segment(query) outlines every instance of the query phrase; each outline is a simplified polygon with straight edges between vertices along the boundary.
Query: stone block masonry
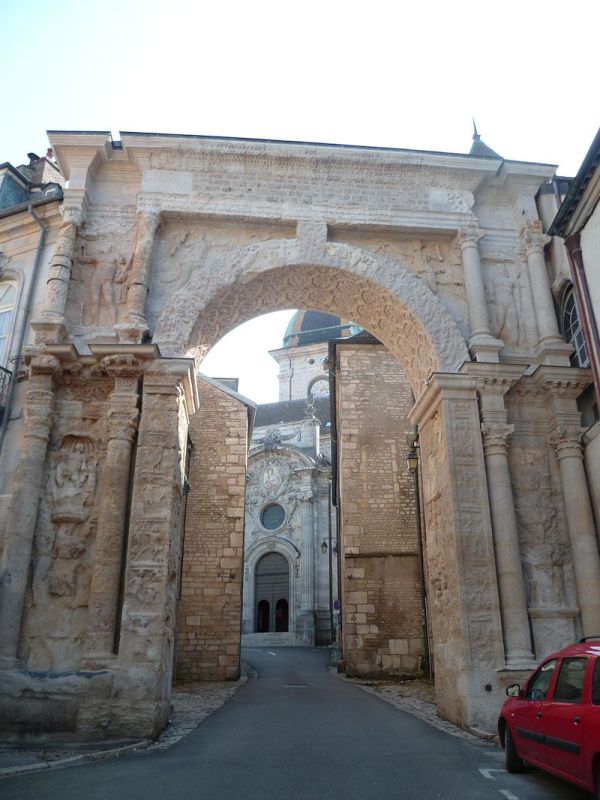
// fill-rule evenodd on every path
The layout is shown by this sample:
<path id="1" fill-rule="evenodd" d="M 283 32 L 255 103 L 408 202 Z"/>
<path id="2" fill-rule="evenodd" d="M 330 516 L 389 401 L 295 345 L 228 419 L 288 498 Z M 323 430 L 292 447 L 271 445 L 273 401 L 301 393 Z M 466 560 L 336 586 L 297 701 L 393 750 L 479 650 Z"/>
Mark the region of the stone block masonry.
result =
<path id="1" fill-rule="evenodd" d="M 248 424 L 247 407 L 221 389 L 199 379 L 199 412 L 190 420 L 190 437 L 192 444 L 189 468 L 190 491 L 188 497 L 184 539 L 177 647 L 176 680 L 182 682 L 205 680 L 236 680 L 239 676 L 240 632 L 243 564 L 244 516 Z"/>
<path id="2" fill-rule="evenodd" d="M 344 562 L 344 639 L 346 667 L 349 674 L 419 674 L 423 668 L 423 633 L 422 598 L 419 575 L 416 516 L 413 478 L 406 465 L 413 428 L 407 417 L 413 403 L 411 387 L 398 361 L 380 344 L 337 344 L 338 362 L 336 377 L 337 388 L 339 501 Z"/>

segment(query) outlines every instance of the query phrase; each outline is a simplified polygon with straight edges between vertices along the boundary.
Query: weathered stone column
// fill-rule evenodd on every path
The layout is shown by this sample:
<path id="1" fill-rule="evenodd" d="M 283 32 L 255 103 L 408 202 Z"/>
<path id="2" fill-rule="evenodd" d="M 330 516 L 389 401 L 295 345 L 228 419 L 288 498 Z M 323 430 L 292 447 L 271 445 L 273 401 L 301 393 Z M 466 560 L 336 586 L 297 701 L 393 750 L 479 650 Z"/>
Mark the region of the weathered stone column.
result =
<path id="1" fill-rule="evenodd" d="M 539 355 L 544 363 L 569 366 L 569 357 L 572 347 L 564 342 L 560 335 L 544 254 L 544 247 L 552 238 L 543 233 L 541 220 L 535 220 L 526 224 L 520 234 L 524 253 L 526 257 L 533 299 L 534 311 L 538 329 L 538 339 L 537 350 Z"/>
<path id="2" fill-rule="evenodd" d="M 582 429 L 571 430 L 558 427 L 552 440 L 558 459 L 569 533 L 571 544 L 578 596 L 584 635 L 592 635 L 600 631 L 600 557 L 583 461 L 583 448 L 581 443 Z"/>
<path id="3" fill-rule="evenodd" d="M 482 424 L 483 444 L 494 541 L 505 649 L 506 669 L 529 670 L 535 666 L 531 643 L 526 591 L 521 562 L 516 514 L 510 476 L 507 441 L 514 427 L 507 424 L 507 413 L 503 397 L 522 374 L 522 369 L 506 365 L 498 365 L 491 368 L 473 364 L 467 367 L 467 372 L 477 378 Z"/>
<path id="4" fill-rule="evenodd" d="M 86 668 L 98 669 L 114 656 L 114 642 L 117 620 L 118 601 L 127 518 L 132 449 L 138 418 L 140 365 L 133 355 L 115 355 L 103 359 L 102 364 L 107 373 L 114 378 L 114 388 L 110 398 L 108 417 L 109 428 L 106 455 L 102 471 L 102 482 L 98 520 L 98 527 L 88 609 L 89 617 Z"/>
<path id="5" fill-rule="evenodd" d="M 139 210 L 136 219 L 136 240 L 128 286 L 127 303 L 129 322 L 115 326 L 121 342 L 139 342 L 148 328 L 146 316 L 146 299 L 148 293 L 150 262 L 155 236 L 160 220 L 160 215 L 158 211 Z"/>
<path id="6" fill-rule="evenodd" d="M 486 234 L 474 223 L 460 229 L 458 238 L 461 248 L 469 321 L 469 348 L 478 361 L 493 362 L 499 362 L 498 354 L 504 343 L 492 336 L 490 328 L 486 297 L 478 246 L 478 241 Z"/>
<path id="7" fill-rule="evenodd" d="M 499 675 L 505 664 L 491 522 L 475 379 L 469 376 L 454 374 L 434 374 L 427 388 L 415 403 L 409 419 L 418 425 L 422 456 L 424 513 L 426 521 L 429 609 L 433 635 L 437 701 L 443 715 L 464 727 L 477 726 L 492 730 L 495 723 L 494 705 L 488 692 L 495 691 L 497 702 L 501 700 L 502 688 Z"/>
<path id="8" fill-rule="evenodd" d="M 66 333 L 65 312 L 76 237 L 78 228 L 82 224 L 83 214 L 81 206 L 64 203 L 61 207 L 61 212 L 63 220 L 57 236 L 54 252 L 49 269 L 44 307 L 41 313 L 40 318 L 34 325 L 37 330 L 37 341 L 60 341 L 64 338 Z"/>
<path id="9" fill-rule="evenodd" d="M 60 366 L 57 359 L 50 355 L 36 355 L 31 360 L 29 382 L 23 411 L 24 421 L 23 448 L 14 483 L 15 489 L 9 509 L 6 529 L 8 538 L 4 549 L 0 576 L 0 665 L 7 667 L 15 665 L 31 555 L 31 551 L 43 481 L 47 449 L 53 418 L 54 394 L 54 382 Z"/>
<path id="10" fill-rule="evenodd" d="M 553 426 L 550 442 L 556 450 L 573 560 L 578 598 L 584 635 L 592 635 L 600 632 L 600 556 L 583 459 L 583 450 L 581 442 L 583 430 L 580 426 L 580 414 L 575 400 L 591 382 L 590 370 L 583 369 L 542 366 L 533 374 L 536 382 L 545 389 L 553 417 Z"/>

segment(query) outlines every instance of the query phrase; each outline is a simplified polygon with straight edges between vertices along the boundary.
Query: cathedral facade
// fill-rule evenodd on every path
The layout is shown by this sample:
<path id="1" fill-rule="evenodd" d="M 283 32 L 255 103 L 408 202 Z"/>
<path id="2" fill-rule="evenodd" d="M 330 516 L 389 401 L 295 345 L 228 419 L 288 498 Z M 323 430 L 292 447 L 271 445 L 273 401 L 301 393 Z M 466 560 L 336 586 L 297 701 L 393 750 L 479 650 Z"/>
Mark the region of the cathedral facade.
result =
<path id="1" fill-rule="evenodd" d="M 245 522 L 243 642 L 276 641 L 312 645 L 330 644 L 336 637 L 339 602 L 338 592 L 337 523 L 331 492 L 331 421 L 327 357 L 329 340 L 353 332 L 352 324 L 342 325 L 338 317 L 313 311 L 295 313 L 285 335 L 282 348 L 271 353 L 279 365 L 279 401 L 258 407 L 249 451 Z M 273 633 L 287 636 L 264 637 Z"/>

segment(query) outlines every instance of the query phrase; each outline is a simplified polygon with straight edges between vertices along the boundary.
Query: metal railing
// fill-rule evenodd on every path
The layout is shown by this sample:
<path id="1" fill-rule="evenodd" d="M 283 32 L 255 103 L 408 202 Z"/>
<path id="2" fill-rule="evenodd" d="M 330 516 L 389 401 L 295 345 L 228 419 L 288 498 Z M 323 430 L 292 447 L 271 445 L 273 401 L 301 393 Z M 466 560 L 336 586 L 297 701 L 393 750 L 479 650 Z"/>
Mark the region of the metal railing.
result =
<path id="1" fill-rule="evenodd" d="M 9 370 L 0 366 L 0 421 L 2 420 L 7 400 L 11 379 L 13 373 Z"/>

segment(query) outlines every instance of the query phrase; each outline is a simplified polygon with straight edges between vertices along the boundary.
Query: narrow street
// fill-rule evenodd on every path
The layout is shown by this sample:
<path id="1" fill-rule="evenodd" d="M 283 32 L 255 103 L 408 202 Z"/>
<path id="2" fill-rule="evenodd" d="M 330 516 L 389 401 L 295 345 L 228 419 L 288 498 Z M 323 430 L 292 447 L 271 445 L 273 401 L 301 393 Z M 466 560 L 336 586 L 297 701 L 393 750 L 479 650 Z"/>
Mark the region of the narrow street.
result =
<path id="1" fill-rule="evenodd" d="M 0 780 L 1 800 L 172 800 L 180 798 L 226 800 L 309 800 L 320 798 L 359 800 L 398 798 L 405 800 L 583 800 L 589 796 L 534 769 L 516 777 L 503 771 L 503 754 L 494 745 L 474 744 L 442 732 L 327 672 L 329 651 L 300 648 L 246 649 L 243 656 L 259 672 L 259 678 L 250 681 L 224 706 L 189 735 L 166 751 L 148 752 L 88 765 Z"/>

